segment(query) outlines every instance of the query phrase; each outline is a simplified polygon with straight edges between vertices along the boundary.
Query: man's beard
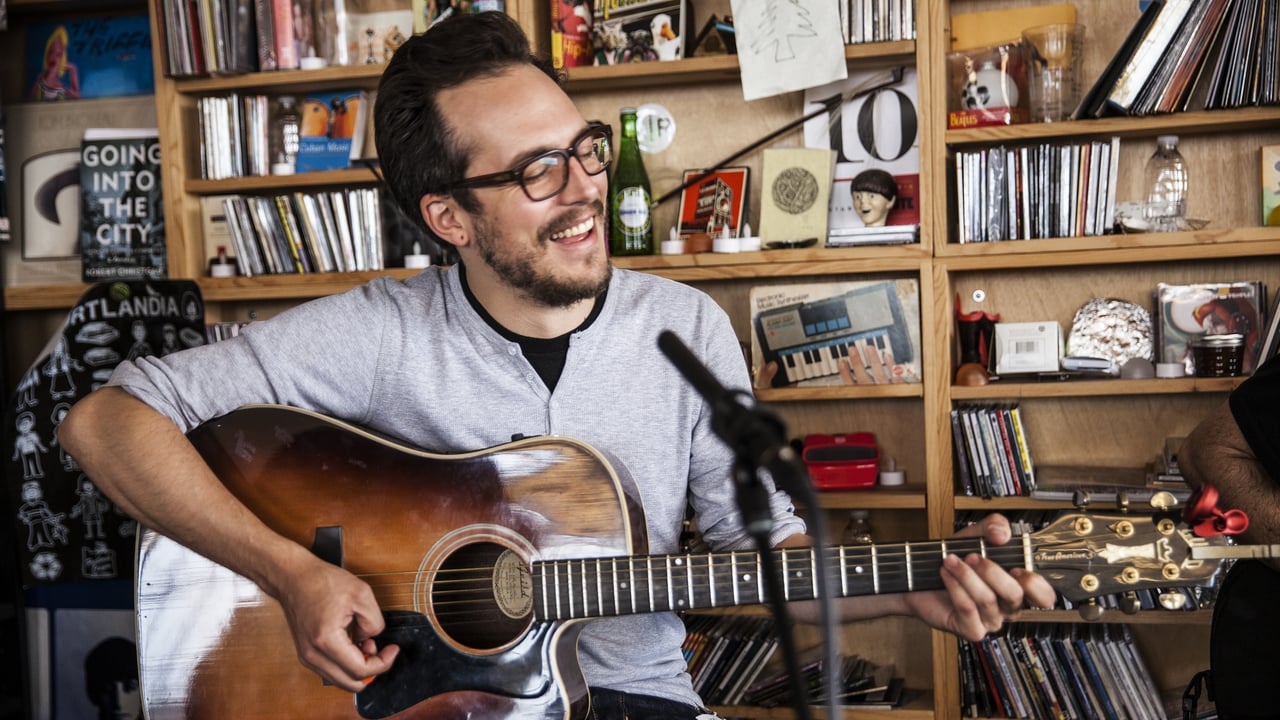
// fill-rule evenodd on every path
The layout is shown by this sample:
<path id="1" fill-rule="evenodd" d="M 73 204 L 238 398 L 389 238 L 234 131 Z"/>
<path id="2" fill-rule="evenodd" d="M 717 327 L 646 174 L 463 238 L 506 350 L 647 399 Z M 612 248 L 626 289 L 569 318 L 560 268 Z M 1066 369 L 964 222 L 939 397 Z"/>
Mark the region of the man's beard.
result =
<path id="1" fill-rule="evenodd" d="M 604 262 L 602 275 L 596 278 L 574 279 L 562 279 L 538 270 L 536 266 L 538 258 L 532 249 L 518 254 L 510 252 L 503 254 L 498 250 L 503 241 L 492 223 L 486 218 L 479 218 L 476 223 L 476 246 L 483 260 L 505 284 L 523 294 L 534 303 L 553 308 L 566 307 L 581 301 L 596 298 L 606 290 L 611 279 L 612 267 L 608 262 Z M 551 242 L 549 238 L 557 230 L 552 229 L 539 232 L 539 246 L 544 248 Z M 597 213 L 596 228 L 599 233 L 601 213 Z"/>

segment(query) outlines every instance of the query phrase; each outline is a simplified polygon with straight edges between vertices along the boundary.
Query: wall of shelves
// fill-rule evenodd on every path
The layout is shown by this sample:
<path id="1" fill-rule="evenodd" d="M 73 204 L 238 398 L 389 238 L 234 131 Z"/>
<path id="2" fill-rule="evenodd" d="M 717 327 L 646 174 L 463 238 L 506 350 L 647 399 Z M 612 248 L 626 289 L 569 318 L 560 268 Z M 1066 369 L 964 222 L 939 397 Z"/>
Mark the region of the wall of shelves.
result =
<path id="1" fill-rule="evenodd" d="M 763 389 L 758 396 L 780 411 L 792 435 L 874 428 L 884 457 L 894 457 L 909 479 L 903 488 L 823 494 L 820 502 L 837 526 L 848 508 L 866 507 L 892 518 L 890 528 L 938 537 L 949 535 L 957 511 L 1070 507 L 1067 503 L 957 496 L 954 487 L 949 411 L 957 402 L 1017 400 L 1024 409 L 1036 461 L 1138 467 L 1150 461 L 1166 436 L 1184 434 L 1221 401 L 1239 379 L 1111 380 L 1056 382 L 1003 382 L 977 388 L 951 385 L 956 294 L 966 310 L 985 309 L 1007 321 L 1058 320 L 1068 332 L 1074 311 L 1091 297 L 1117 297 L 1149 307 L 1155 283 L 1258 279 L 1275 293 L 1280 287 L 1280 228 L 1258 228 L 1257 147 L 1280 142 L 1280 107 L 948 131 L 945 127 L 945 61 L 953 14 L 1048 3 L 1052 0 L 956 0 L 918 3 L 918 40 L 846 47 L 850 68 L 912 62 L 920 71 L 922 229 L 919 245 L 622 258 L 614 264 L 701 286 L 728 310 L 741 340 L 749 343 L 748 293 L 752 285 L 849 277 L 912 277 L 920 280 L 924 383 L 881 387 Z M 950 241 L 956 208 L 947 202 L 954 153 L 993 145 L 1121 137 L 1120 200 L 1141 196 L 1142 166 L 1162 133 L 1179 133 L 1194 176 L 1189 214 L 1211 220 L 1203 231 L 960 245 Z M 372 184 L 377 181 L 367 169 L 213 182 L 198 179 L 195 100 L 202 95 L 234 91 L 275 92 L 376 85 L 380 66 L 175 80 L 157 73 L 157 97 L 165 159 L 164 180 L 172 276 L 198 278 L 213 320 L 265 318 L 300 301 L 346 290 L 382 273 L 345 273 L 208 280 L 200 231 L 199 200 L 203 195 Z M 801 115 L 800 93 L 743 103 L 735 57 L 710 57 L 664 63 L 571 70 L 567 87 L 587 117 L 616 123 L 618 107 L 659 100 L 678 118 L 677 141 L 667 152 L 645 158 L 656 196 L 679 183 L 683 171 L 712 163 Z M 960 715 L 956 640 L 900 619 L 851 624 L 841 640 L 855 649 L 872 644 L 907 670 L 910 687 L 931 690 L 904 710 L 846 713 L 847 717 L 952 720 Z M 1207 664 L 1208 612 L 1151 612 L 1107 621 L 1130 623 L 1161 687 L 1177 688 Z M 5 288 L 9 373 L 22 371 L 85 286 L 77 285 Z M 1079 21 L 1087 26 L 1085 77 L 1096 77 L 1137 18 L 1137 2 L 1078 1 Z M 509 9 L 545 48 L 547 12 L 541 1 L 508 0 Z M 759 218 L 759 152 L 735 162 L 753 169 L 747 217 Z M 734 708 L 729 715 L 759 718 L 790 717 L 790 711 Z M 1052 611 L 1026 619 L 1046 622 L 1075 622 L 1073 611 Z M 657 228 L 674 222 L 677 201 L 656 209 Z M 778 139 L 777 146 L 801 145 L 799 130 Z M 9 0 L 31 13 L 43 0 Z M 975 304 L 973 291 L 983 290 L 987 299 Z"/>

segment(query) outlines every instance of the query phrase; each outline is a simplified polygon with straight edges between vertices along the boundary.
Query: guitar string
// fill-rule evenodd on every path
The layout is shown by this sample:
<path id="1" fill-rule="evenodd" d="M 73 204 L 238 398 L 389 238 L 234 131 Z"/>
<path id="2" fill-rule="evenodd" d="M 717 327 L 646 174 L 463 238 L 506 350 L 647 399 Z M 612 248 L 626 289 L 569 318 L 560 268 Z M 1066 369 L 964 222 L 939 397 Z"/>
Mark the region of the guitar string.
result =
<path id="1" fill-rule="evenodd" d="M 644 569 L 636 575 L 637 597 L 647 608 L 649 599 L 648 563 L 657 560 L 660 567 L 654 571 L 654 611 L 677 609 L 667 607 L 673 595 L 683 598 L 687 588 L 697 607 L 710 607 L 710 591 L 701 587 L 705 584 L 741 583 L 744 570 L 756 569 L 754 560 L 735 572 L 730 564 L 731 552 L 704 555 L 619 556 Z M 847 577 L 849 584 L 867 586 L 866 595 L 908 591 L 906 579 L 915 575 L 915 583 L 929 590 L 941 588 L 941 541 L 913 542 L 911 552 L 876 547 L 876 573 L 855 573 Z M 551 576 L 564 578 L 563 592 L 577 600 L 574 617 L 612 615 L 615 583 L 632 579 L 621 567 L 616 574 L 610 562 L 607 570 L 597 568 L 596 558 L 537 561 L 536 565 L 551 568 Z M 492 567 L 438 569 L 428 578 L 433 609 L 438 616 L 454 622 L 474 612 L 475 601 L 493 601 Z M 420 585 L 417 572 L 388 572 L 365 575 L 388 606 L 395 600 L 414 608 Z M 801 573 L 800 577 L 811 578 L 811 554 L 800 547 L 775 552 L 786 555 L 793 572 Z M 986 556 L 1001 564 L 1023 558 L 1021 546 L 987 546 Z M 870 566 L 870 545 L 846 547 L 845 567 Z M 982 548 L 980 542 L 949 540 L 944 545 L 955 554 L 969 554 Z M 745 602 L 724 602 L 716 606 L 759 604 L 753 582 L 746 582 L 752 591 Z M 828 559 L 836 578 L 840 576 L 841 558 L 834 556 Z M 797 600 L 812 599 L 807 585 L 800 585 Z M 630 593 L 623 591 L 619 603 L 631 609 Z M 485 613 L 476 615 L 476 622 L 488 622 L 493 615 Z M 611 592 L 597 592 L 597 580 L 613 581 L 601 587 Z M 414 580 L 384 582 L 403 575 Z M 620 559 L 606 556 L 599 561 Z M 741 553 L 754 559 L 755 553 Z M 669 563 L 671 584 L 667 583 Z M 706 597 L 708 605 L 697 601 Z"/>

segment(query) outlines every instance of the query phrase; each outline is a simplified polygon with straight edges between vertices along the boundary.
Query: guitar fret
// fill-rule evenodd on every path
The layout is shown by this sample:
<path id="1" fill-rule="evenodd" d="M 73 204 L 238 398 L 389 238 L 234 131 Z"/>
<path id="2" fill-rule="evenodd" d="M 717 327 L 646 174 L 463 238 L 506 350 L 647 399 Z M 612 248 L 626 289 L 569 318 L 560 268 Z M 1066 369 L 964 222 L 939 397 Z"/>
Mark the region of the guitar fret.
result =
<path id="1" fill-rule="evenodd" d="M 907 582 L 907 590 L 912 591 L 914 587 L 913 565 L 914 561 L 911 550 L 911 544 L 907 542 L 903 543 L 904 551 L 904 556 L 906 560 L 905 566 Z"/>
<path id="2" fill-rule="evenodd" d="M 781 560 L 783 583 L 783 599 L 790 602 L 790 586 L 789 579 L 790 575 L 788 554 L 784 549 L 780 554 Z"/>
<path id="3" fill-rule="evenodd" d="M 881 593 L 880 581 L 879 556 L 878 547 L 872 544 L 871 549 L 871 561 L 872 583 L 873 591 L 876 595 Z"/>
<path id="4" fill-rule="evenodd" d="M 848 571 L 847 548 L 841 545 L 838 549 L 838 559 L 840 572 L 841 596 L 845 597 L 849 596 Z"/>
<path id="5" fill-rule="evenodd" d="M 696 605 L 696 594 L 694 589 L 693 568 L 693 563 L 692 556 L 686 555 L 684 560 L 686 568 L 687 600 L 687 605 Z"/>
<path id="6" fill-rule="evenodd" d="M 741 604 L 740 594 L 738 585 L 739 577 L 737 566 L 737 551 L 730 552 L 730 567 L 732 575 L 732 593 L 735 606 Z"/>
<path id="7" fill-rule="evenodd" d="M 560 574 L 556 568 L 556 564 L 552 564 L 555 592 L 556 617 L 560 618 L 564 617 L 562 613 L 560 590 Z"/>
<path id="8" fill-rule="evenodd" d="M 581 563 L 581 577 L 580 582 L 582 597 L 582 613 L 583 617 L 587 617 L 591 615 L 590 603 L 590 599 L 588 591 L 587 559 L 583 559 Z"/>
<path id="9" fill-rule="evenodd" d="M 763 580 L 763 567 L 761 558 L 757 553 L 755 563 L 755 572 L 757 591 L 756 600 L 762 602 L 765 598 Z"/>
<path id="10" fill-rule="evenodd" d="M 547 619 L 549 615 L 549 611 L 547 591 L 546 564 L 538 563 L 538 574 L 540 581 L 540 592 L 542 600 L 542 611 L 543 619 Z"/>
<path id="11" fill-rule="evenodd" d="M 811 591 L 811 598 L 819 598 L 818 581 L 818 575 L 816 557 L 815 551 L 811 548 L 809 550 Z"/>
<path id="12" fill-rule="evenodd" d="M 648 580 L 648 588 L 649 610 L 656 610 L 654 594 L 654 578 L 651 558 L 646 558 L 646 568 Z"/>
<path id="13" fill-rule="evenodd" d="M 618 582 L 618 568 L 616 558 L 611 559 L 613 585 L 615 586 L 614 601 L 615 614 L 620 615 L 622 614 L 619 593 L 617 592 Z"/>
<path id="14" fill-rule="evenodd" d="M 707 556 L 708 580 L 709 606 L 713 608 L 716 607 L 716 585 L 714 555 L 709 553 Z"/>
<path id="15" fill-rule="evenodd" d="M 596 559 L 595 563 L 596 567 L 596 584 L 597 606 L 597 615 L 604 615 L 603 588 L 601 575 L 602 575 L 600 559 Z"/>
<path id="16" fill-rule="evenodd" d="M 635 586 L 636 586 L 634 566 L 634 557 L 628 557 L 628 570 L 630 590 L 631 610 L 633 613 L 637 610 Z"/>
<path id="17" fill-rule="evenodd" d="M 666 561 L 666 571 L 667 593 L 668 605 L 666 609 L 675 609 L 674 583 L 674 579 L 672 575 L 672 560 Z M 678 559 L 674 561 L 678 564 Z"/>

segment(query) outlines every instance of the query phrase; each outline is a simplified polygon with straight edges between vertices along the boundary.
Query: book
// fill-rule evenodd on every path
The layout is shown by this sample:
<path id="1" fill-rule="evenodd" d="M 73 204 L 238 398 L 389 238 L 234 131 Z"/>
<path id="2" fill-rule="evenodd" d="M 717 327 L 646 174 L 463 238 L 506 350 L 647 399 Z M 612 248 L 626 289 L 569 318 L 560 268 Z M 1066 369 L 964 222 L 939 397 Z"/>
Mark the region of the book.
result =
<path id="1" fill-rule="evenodd" d="M 158 130 L 154 129 L 91 129 L 86 131 L 80 149 L 80 184 L 81 188 L 80 247 L 83 281 L 92 283 L 109 280 L 158 279 L 167 277 L 167 252 L 161 180 L 161 160 Z"/>
<path id="2" fill-rule="evenodd" d="M 1162 97 L 1173 91 L 1173 85 L 1180 72 L 1185 77 L 1190 74 L 1182 69 L 1186 66 L 1197 61 L 1195 43 L 1198 35 L 1212 22 L 1211 16 L 1219 8 L 1225 9 L 1225 5 L 1217 0 L 1210 0 L 1193 4 L 1152 71 L 1150 79 L 1143 85 L 1129 108 L 1129 113 L 1136 116 L 1153 114 Z"/>
<path id="3" fill-rule="evenodd" d="M 868 242 L 914 242 L 917 238 L 912 229 L 920 223 L 919 175 L 920 169 L 918 72 L 909 66 L 849 72 L 848 78 L 805 91 L 803 112 L 807 115 L 825 108 L 835 108 L 807 120 L 804 125 L 804 143 L 807 148 L 830 150 L 835 153 L 835 169 L 832 177 L 827 220 L 828 243 L 835 239 L 847 239 L 843 244 L 862 244 Z M 855 206 L 853 194 L 854 190 L 876 189 L 881 195 L 892 191 L 891 204 L 883 226 L 868 226 Z"/>
<path id="4" fill-rule="evenodd" d="M 682 239 L 704 233 L 713 238 L 719 237 L 727 229 L 730 237 L 739 237 L 743 224 L 749 185 L 749 167 L 727 167 L 711 172 L 703 170 L 685 170 L 682 182 L 691 183 L 681 194 L 678 216 L 678 232 Z"/>
<path id="5" fill-rule="evenodd" d="M 333 54 L 330 64 L 339 65 L 385 64 L 415 30 L 415 14 L 412 3 L 401 0 L 342 0 L 335 7 L 333 27 L 335 34 L 332 40 Z M 442 17 L 451 12 L 462 12 L 467 3 L 456 0 L 439 2 L 428 0 L 427 6 L 436 5 L 438 9 L 422 11 Z"/>
<path id="6" fill-rule="evenodd" d="M 1266 289 L 1262 281 L 1239 281 L 1186 284 L 1159 283 L 1154 291 L 1155 311 L 1154 325 L 1156 362 L 1183 363 L 1187 375 L 1194 375 L 1194 360 L 1190 351 L 1192 340 L 1206 335 L 1238 333 L 1244 337 L 1243 375 L 1251 374 L 1257 365 L 1264 332 L 1262 320 L 1266 307 Z"/>
<path id="7" fill-rule="evenodd" d="M 300 67 L 300 60 L 297 50 L 295 30 L 294 0 L 269 0 L 270 4 L 271 25 L 273 32 L 272 41 L 278 70 L 296 69 Z"/>
<path id="8" fill-rule="evenodd" d="M 5 153 L 4 118 L 4 107 L 0 104 L 0 242 L 7 242 L 11 240 L 11 229 L 7 197 L 7 188 L 8 182 L 6 174 L 4 157 Z"/>
<path id="9" fill-rule="evenodd" d="M 824 244 L 826 240 L 832 179 L 836 153 L 831 150 L 807 148 L 772 148 L 764 150 L 761 200 L 761 225 L 759 231 L 765 248 L 805 247 Z"/>
<path id="10" fill-rule="evenodd" d="M 146 14 L 124 15 L 44 21 L 29 24 L 26 29 L 25 86 L 28 100 L 42 102 L 153 94 L 155 87 L 152 63 L 150 24 Z"/>
<path id="11" fill-rule="evenodd" d="M 919 283 L 914 277 L 893 280 L 841 281 L 808 284 L 755 286 L 750 289 L 749 298 L 752 326 L 752 364 L 755 388 L 862 384 L 920 383 L 920 308 Z"/>
<path id="12" fill-rule="evenodd" d="M 347 168 L 353 160 L 361 158 L 370 110 L 367 94 L 359 89 L 326 92 L 314 92 L 306 94 L 301 104 L 301 118 L 296 168 L 298 172 L 320 171 Z"/>
<path id="13" fill-rule="evenodd" d="M 551 42 L 551 54 L 554 67 L 559 68 L 595 65 L 595 56 L 592 34 L 592 4 L 586 0 L 550 0 Z"/>
<path id="14" fill-rule="evenodd" d="M 1261 225 L 1266 226 L 1280 227 L 1280 145 L 1265 145 L 1260 148 L 1261 168 L 1260 181 L 1262 195 L 1261 210 Z"/>
<path id="15" fill-rule="evenodd" d="M 1108 63 L 1072 114 L 1071 119 L 1075 120 L 1102 116 L 1107 106 L 1107 98 L 1122 73 L 1142 43 L 1149 29 L 1161 11 L 1165 0 L 1152 0 L 1145 8 L 1130 30 L 1121 46 Z"/>
<path id="16" fill-rule="evenodd" d="M 1074 4 L 1051 4 L 1009 8 L 998 10 L 953 14 L 950 19 L 951 51 L 990 47 L 1020 41 L 1020 30 L 1038 25 L 1057 24 L 1075 24 L 1077 20 L 1077 10 Z"/>
<path id="17" fill-rule="evenodd" d="M 1183 21 L 1192 8 L 1193 0 L 1163 0 L 1160 11 L 1144 34 L 1142 39 L 1119 73 L 1105 99 L 1109 110 L 1118 114 L 1126 114 L 1151 76 L 1164 53 L 1170 45 Z"/>
<path id="18" fill-rule="evenodd" d="M 233 221 L 226 208 L 226 202 L 235 196 L 229 195 L 211 195 L 200 198 L 201 225 L 205 258 L 217 258 L 219 248 L 223 248 L 231 258 L 238 260 L 243 257 L 232 229 Z"/>

